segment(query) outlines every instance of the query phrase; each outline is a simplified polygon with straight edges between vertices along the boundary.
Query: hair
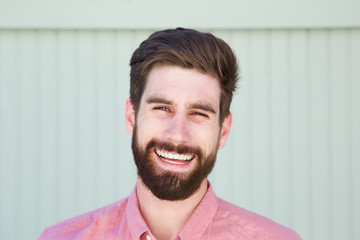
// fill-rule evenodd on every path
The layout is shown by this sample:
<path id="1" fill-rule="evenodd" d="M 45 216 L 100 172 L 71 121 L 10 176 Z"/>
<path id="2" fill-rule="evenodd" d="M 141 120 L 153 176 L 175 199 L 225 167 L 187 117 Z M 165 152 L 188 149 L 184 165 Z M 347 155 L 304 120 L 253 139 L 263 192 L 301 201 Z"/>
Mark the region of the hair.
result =
<path id="1" fill-rule="evenodd" d="M 230 106 L 233 94 L 236 88 L 238 77 L 238 67 L 236 57 L 232 50 L 226 42 L 216 37 L 210 33 L 204 33 L 191 29 L 177 28 L 154 32 L 149 38 L 142 42 L 133 54 L 130 63 L 131 68 L 130 75 L 130 99 L 136 115 L 138 112 L 142 95 L 146 86 L 146 80 L 149 73 L 155 66 L 164 65 L 176 66 L 188 69 L 194 69 L 202 73 L 208 74 L 218 79 L 221 90 L 220 103 L 220 124 L 230 112 Z"/>

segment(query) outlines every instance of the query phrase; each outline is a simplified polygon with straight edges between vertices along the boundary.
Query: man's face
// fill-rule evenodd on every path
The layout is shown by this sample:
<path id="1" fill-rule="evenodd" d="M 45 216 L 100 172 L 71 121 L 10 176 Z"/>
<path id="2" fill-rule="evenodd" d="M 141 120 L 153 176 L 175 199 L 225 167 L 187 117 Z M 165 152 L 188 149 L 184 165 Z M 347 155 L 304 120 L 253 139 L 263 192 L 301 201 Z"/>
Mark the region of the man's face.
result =
<path id="1" fill-rule="evenodd" d="M 219 120 L 220 87 L 217 80 L 210 76 L 193 70 L 170 66 L 163 66 L 152 69 L 148 76 L 146 87 L 142 96 L 138 113 L 132 127 L 127 123 L 129 133 L 133 135 L 132 148 L 139 175 L 143 182 L 152 192 L 156 196 L 161 199 L 172 200 L 179 200 L 189 198 L 199 187 L 201 182 L 211 171 L 215 162 L 217 150 L 224 146 L 230 129 L 231 121 L 231 115 L 227 116 L 220 127 Z M 127 117 L 132 110 L 130 105 L 127 109 Z"/>

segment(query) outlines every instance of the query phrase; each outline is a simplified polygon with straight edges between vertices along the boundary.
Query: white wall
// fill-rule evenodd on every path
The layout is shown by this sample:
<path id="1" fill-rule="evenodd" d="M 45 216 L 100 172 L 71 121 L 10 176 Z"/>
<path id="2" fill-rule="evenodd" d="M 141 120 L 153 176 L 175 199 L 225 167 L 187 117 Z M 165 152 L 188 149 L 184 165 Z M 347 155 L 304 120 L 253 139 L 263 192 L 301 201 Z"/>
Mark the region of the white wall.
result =
<path id="1" fill-rule="evenodd" d="M 360 176 L 360 126 L 360 96 L 360 16 L 354 17 L 349 10 L 348 21 L 336 21 L 324 14 L 325 23 L 310 17 L 302 27 L 299 16 L 306 11 L 306 6 L 299 8 L 299 13 L 287 23 L 282 22 L 288 14 L 283 14 L 286 5 L 279 9 L 279 18 L 251 18 L 248 25 L 228 19 L 220 23 L 220 17 L 228 15 L 223 11 L 208 23 L 196 18 L 212 19 L 211 15 L 190 9 L 190 18 L 184 18 L 185 25 L 207 29 L 228 42 L 237 53 L 242 73 L 242 81 L 233 102 L 234 125 L 227 145 L 220 153 L 211 180 L 218 195 L 234 203 L 269 217 L 296 230 L 305 239 L 323 240 L 332 239 L 356 240 L 360 238 Z M 73 216 L 102 206 L 127 196 L 134 186 L 136 175 L 130 148 L 130 137 L 125 133 L 123 109 L 129 86 L 129 59 L 135 49 L 154 29 L 167 27 L 165 22 L 161 25 L 159 16 L 143 28 L 140 24 L 148 16 L 138 15 L 135 26 L 125 27 L 124 20 L 111 28 L 106 27 L 116 14 L 110 15 L 96 27 L 96 21 L 84 14 L 81 20 L 63 21 L 66 17 L 47 5 L 41 11 L 42 1 L 33 1 L 31 14 L 25 12 L 31 5 L 18 0 L 8 3 L 0 2 L 0 11 L 13 10 L 15 5 L 23 11 L 13 15 L 8 12 L 0 16 L 0 239 L 35 239 L 44 227 Z M 131 13 L 142 1 L 125 1 Z M 338 5 L 339 10 L 356 8 L 359 3 Z M 168 25 L 176 26 L 183 20 L 177 14 Z M 59 16 L 44 21 L 49 11 Z M 82 10 L 75 2 L 73 10 L 79 14 Z M 161 14 L 155 3 L 153 10 Z M 223 6 L 216 1 L 210 1 L 214 5 Z M 203 10 L 212 11 L 208 6 Z M 310 12 L 316 12 L 315 6 Z M 265 8 L 258 12 L 267 12 Z"/>
<path id="2" fill-rule="evenodd" d="M 360 131 L 358 124 L 360 117 L 359 99 L 360 83 L 360 30 L 309 30 L 213 31 L 228 41 L 237 53 L 242 71 L 242 82 L 233 103 L 234 124 L 227 148 L 221 150 L 215 171 L 211 178 L 217 193 L 222 197 L 239 205 L 263 214 L 295 229 L 306 239 L 358 239 L 360 235 L 358 228 L 360 215 L 358 202 L 360 201 L 359 179 Z M 133 188 L 136 176 L 130 149 L 130 139 L 124 131 L 123 105 L 128 93 L 128 59 L 138 43 L 148 35 L 151 31 L 21 31 L 5 30 L 0 32 L 0 126 L 1 214 L 0 239 L 26 239 L 37 236 L 44 227 L 83 212 L 99 207 L 126 196 Z"/>
<path id="3" fill-rule="evenodd" d="M 341 1 L 333 0 L 297 0 L 293 1 L 281 0 L 195 0 L 170 1 L 166 0 L 94 0 L 90 1 L 84 0 L 10 0 L 0 0 L 0 28 L 23 29 L 50 29 L 54 28 L 59 29 L 143 29 L 164 28 L 178 26 L 190 26 L 196 28 L 235 29 L 292 28 L 325 28 L 360 27 L 359 13 L 360 5 L 359 0 L 345 0 Z"/>

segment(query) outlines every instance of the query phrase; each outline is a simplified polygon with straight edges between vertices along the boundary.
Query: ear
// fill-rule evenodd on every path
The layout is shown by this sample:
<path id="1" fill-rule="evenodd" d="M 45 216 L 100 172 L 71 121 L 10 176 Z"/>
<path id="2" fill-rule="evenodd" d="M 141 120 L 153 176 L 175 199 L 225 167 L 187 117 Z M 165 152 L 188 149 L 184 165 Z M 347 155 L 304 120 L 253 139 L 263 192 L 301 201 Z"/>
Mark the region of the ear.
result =
<path id="1" fill-rule="evenodd" d="M 133 105 L 131 102 L 130 98 L 129 97 L 126 101 L 125 106 L 125 119 L 126 129 L 127 133 L 131 136 L 133 135 L 133 131 L 135 123 L 135 114 Z"/>
<path id="2" fill-rule="evenodd" d="M 230 112 L 225 118 L 222 124 L 222 128 L 221 128 L 219 144 L 219 149 L 223 148 L 225 145 L 227 140 L 230 133 L 230 129 L 232 124 L 232 115 Z"/>

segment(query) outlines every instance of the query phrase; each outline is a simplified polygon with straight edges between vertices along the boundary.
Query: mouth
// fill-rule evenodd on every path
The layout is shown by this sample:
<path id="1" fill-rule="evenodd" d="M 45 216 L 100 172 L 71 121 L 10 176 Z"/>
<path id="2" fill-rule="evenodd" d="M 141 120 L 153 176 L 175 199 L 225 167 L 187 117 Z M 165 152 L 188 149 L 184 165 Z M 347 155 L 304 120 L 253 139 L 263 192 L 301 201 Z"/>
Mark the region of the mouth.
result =
<path id="1" fill-rule="evenodd" d="M 172 152 L 168 152 L 164 150 L 156 149 L 155 148 L 155 152 L 158 157 L 163 161 L 167 163 L 179 165 L 184 165 L 188 163 L 194 159 L 195 155 L 191 154 L 180 154 Z"/>

